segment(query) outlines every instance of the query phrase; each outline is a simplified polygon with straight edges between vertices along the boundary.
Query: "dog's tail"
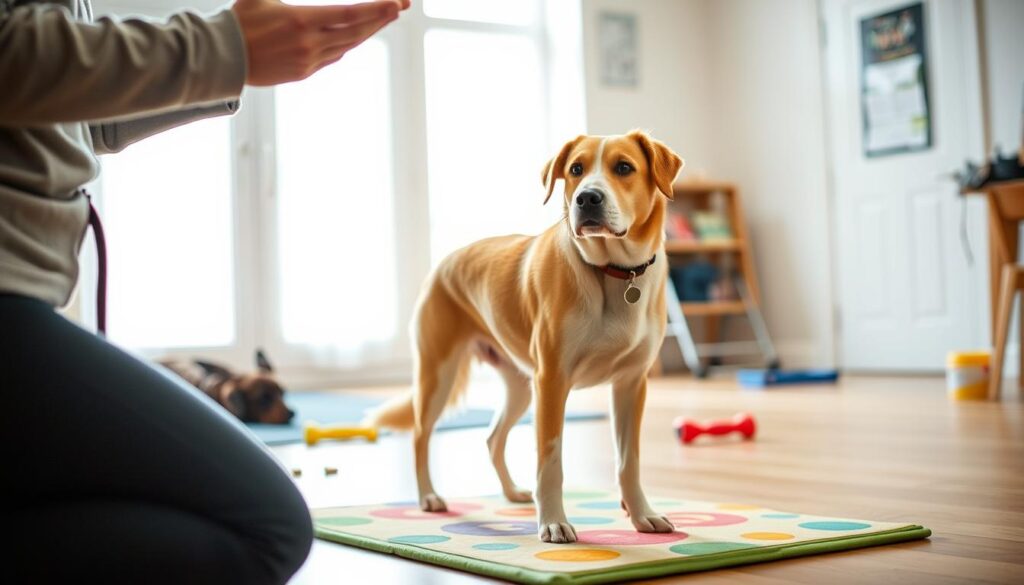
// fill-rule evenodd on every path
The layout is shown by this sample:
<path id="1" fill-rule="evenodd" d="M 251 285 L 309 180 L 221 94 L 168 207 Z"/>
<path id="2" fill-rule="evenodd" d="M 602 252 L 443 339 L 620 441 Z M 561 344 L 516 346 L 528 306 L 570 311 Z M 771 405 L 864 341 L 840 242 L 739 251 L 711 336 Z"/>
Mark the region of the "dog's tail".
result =
<path id="1" fill-rule="evenodd" d="M 391 399 L 368 414 L 363 424 L 379 428 L 404 429 L 411 429 L 414 425 L 413 393 L 409 392 Z"/>
<path id="2" fill-rule="evenodd" d="M 413 429 L 416 423 L 413 403 L 415 390 L 403 395 L 395 397 L 368 413 L 362 424 L 379 428 L 388 428 L 398 430 Z M 462 403 L 468 384 L 472 360 L 472 354 L 468 352 L 458 362 L 457 369 L 446 399 L 445 411 L 456 408 Z"/>

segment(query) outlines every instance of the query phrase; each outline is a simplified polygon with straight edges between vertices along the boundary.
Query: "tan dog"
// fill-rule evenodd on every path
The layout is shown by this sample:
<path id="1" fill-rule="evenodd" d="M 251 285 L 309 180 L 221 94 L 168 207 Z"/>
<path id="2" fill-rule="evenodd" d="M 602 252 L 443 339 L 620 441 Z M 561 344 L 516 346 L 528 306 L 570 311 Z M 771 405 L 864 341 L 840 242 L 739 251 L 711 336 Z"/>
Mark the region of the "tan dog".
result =
<path id="1" fill-rule="evenodd" d="M 507 433 L 530 405 L 532 384 L 536 397 L 538 535 L 544 542 L 574 542 L 577 534 L 565 516 L 562 498 L 561 439 L 567 395 L 571 389 L 610 382 L 622 503 L 638 532 L 671 532 L 674 525 L 651 508 L 639 483 L 638 440 L 646 390 L 646 377 L 663 339 L 666 326 L 665 289 L 667 262 L 664 251 L 665 197 L 672 197 L 672 182 L 684 163 L 670 148 L 637 130 L 623 136 L 581 136 L 567 143 L 545 167 L 542 177 L 549 200 L 558 179 L 564 179 L 563 220 L 536 237 L 518 235 L 485 239 L 454 252 L 441 263 L 425 284 L 412 326 L 417 359 L 415 393 L 385 405 L 370 417 L 370 422 L 385 427 L 414 429 L 415 462 L 421 508 L 428 511 L 445 511 L 447 506 L 432 487 L 428 466 L 428 443 L 437 418 L 464 391 L 473 355 L 497 367 L 507 385 L 506 405 L 494 422 L 487 443 L 506 498 L 515 502 L 530 501 L 530 493 L 515 486 L 506 467 L 504 452 Z"/>

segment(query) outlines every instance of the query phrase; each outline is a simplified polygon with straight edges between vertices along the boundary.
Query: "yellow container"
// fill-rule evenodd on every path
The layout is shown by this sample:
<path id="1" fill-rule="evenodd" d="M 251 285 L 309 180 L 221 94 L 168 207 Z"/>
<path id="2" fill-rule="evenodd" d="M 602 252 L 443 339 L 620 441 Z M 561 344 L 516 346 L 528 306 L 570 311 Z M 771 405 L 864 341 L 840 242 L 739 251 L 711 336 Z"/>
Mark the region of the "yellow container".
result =
<path id="1" fill-rule="evenodd" d="M 991 352 L 987 350 L 977 351 L 950 351 L 947 356 L 947 389 L 949 397 L 956 400 L 983 400 L 987 399 L 990 371 Z"/>

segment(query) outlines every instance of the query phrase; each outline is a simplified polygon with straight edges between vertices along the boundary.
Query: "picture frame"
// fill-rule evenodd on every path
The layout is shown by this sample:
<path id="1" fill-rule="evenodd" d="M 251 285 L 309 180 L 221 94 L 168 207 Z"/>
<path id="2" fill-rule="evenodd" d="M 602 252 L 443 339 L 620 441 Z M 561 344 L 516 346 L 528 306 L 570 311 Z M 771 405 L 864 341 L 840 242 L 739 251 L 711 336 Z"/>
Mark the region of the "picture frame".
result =
<path id="1" fill-rule="evenodd" d="M 612 12 L 599 13 L 598 30 L 600 78 L 602 84 L 609 87 L 634 88 L 639 85 L 638 25 L 636 14 Z"/>
<path id="2" fill-rule="evenodd" d="M 863 153 L 870 158 L 929 149 L 932 145 L 932 122 L 930 114 L 928 79 L 927 29 L 925 3 L 917 2 L 860 20 L 861 56 L 860 80 L 863 121 Z"/>

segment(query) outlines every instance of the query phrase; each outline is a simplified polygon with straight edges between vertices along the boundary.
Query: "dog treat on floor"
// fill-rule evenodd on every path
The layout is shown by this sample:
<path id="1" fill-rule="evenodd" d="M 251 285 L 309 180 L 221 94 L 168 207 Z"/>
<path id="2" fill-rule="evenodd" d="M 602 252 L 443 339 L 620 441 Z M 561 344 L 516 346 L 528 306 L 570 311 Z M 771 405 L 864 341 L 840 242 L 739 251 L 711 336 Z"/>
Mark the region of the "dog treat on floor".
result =
<path id="1" fill-rule="evenodd" d="M 293 468 L 291 471 L 293 477 L 301 477 L 302 473 L 302 470 L 298 468 Z"/>
<path id="2" fill-rule="evenodd" d="M 325 475 L 334 475 L 338 473 L 338 468 L 334 467 L 326 466 L 325 468 L 324 466 L 324 471 Z"/>

